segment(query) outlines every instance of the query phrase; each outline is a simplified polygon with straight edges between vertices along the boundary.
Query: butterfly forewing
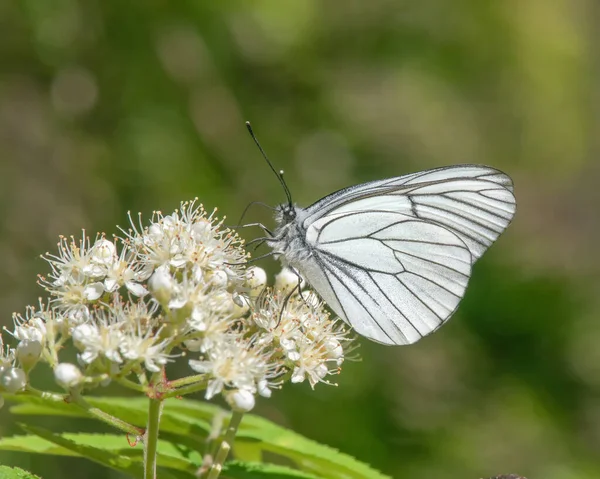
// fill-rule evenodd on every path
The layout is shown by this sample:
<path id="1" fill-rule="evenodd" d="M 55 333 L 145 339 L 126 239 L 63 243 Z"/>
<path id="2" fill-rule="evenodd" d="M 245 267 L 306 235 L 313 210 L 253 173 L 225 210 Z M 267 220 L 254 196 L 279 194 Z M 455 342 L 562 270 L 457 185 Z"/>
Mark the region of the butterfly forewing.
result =
<path id="1" fill-rule="evenodd" d="M 376 210 L 403 213 L 419 219 L 435 222 L 451 230 L 463 240 L 473 255 L 474 260 L 479 258 L 483 253 L 507 227 L 515 213 L 515 200 L 512 191 L 512 182 L 508 176 L 492 168 L 475 165 L 460 165 L 431 170 L 391 179 L 371 182 L 341 190 L 326 197 L 306 209 L 307 216 L 302 220 L 305 228 L 320 218 L 332 214 L 351 213 Z"/>

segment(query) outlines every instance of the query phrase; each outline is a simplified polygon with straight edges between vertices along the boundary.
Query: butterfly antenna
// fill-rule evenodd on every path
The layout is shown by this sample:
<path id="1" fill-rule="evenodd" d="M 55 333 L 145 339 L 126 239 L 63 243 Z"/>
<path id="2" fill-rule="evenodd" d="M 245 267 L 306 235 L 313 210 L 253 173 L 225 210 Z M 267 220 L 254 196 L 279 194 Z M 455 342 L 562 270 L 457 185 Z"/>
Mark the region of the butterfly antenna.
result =
<path id="1" fill-rule="evenodd" d="M 282 186 L 284 190 L 288 203 L 292 207 L 293 205 L 292 200 L 291 193 L 283 177 L 283 171 L 278 172 L 268 158 L 265 152 L 259 142 L 254 133 L 251 125 L 249 121 L 247 121 L 246 126 L 252 138 L 258 147 L 263 157 L 271 169 L 278 179 Z"/>

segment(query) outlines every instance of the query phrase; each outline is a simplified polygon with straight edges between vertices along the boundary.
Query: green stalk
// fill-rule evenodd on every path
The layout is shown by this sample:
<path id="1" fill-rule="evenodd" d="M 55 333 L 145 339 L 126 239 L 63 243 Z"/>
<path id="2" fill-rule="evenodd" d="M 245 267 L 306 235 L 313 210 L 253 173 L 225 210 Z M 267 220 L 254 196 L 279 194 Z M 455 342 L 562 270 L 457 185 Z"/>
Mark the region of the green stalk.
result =
<path id="1" fill-rule="evenodd" d="M 98 408 L 94 407 L 85 401 L 78 391 L 72 391 L 70 395 L 62 395 L 38 390 L 30 386 L 28 386 L 26 391 L 20 394 L 29 394 L 50 402 L 61 402 L 59 403 L 69 402 L 83 410 L 91 416 L 120 430 L 126 433 L 136 437 L 140 436 L 143 432 L 143 430 L 118 418 L 107 413 Z"/>
<path id="2" fill-rule="evenodd" d="M 202 381 L 207 382 L 207 374 L 201 374 L 190 376 L 170 381 L 169 382 L 169 388 L 177 388 Z"/>
<path id="3" fill-rule="evenodd" d="M 147 387 L 134 382 L 128 379 L 124 378 L 116 377 L 118 378 L 114 378 L 115 382 L 116 382 L 128 388 L 145 394 L 147 391 Z"/>
<path id="4" fill-rule="evenodd" d="M 237 430 L 243 417 L 244 412 L 233 411 L 226 433 L 216 453 L 214 461 L 209 470 L 207 479 L 217 479 L 222 471 L 222 467 L 232 447 Z"/>
<path id="5" fill-rule="evenodd" d="M 177 386 L 174 385 L 180 386 L 163 394 L 162 397 L 164 399 L 182 396 L 196 392 L 201 391 L 206 389 L 208 382 L 206 375 L 198 375 L 192 377 L 184 378 L 169 383 L 169 388 Z M 192 379 L 198 382 L 190 383 L 187 379 Z"/>
<path id="6" fill-rule="evenodd" d="M 94 407 L 85 401 L 78 391 L 72 391 L 70 398 L 72 399 L 73 403 L 80 407 L 93 417 L 110 425 L 122 431 L 135 437 L 140 436 L 143 432 L 143 430 L 107 413 L 96 407 Z"/>
<path id="7" fill-rule="evenodd" d="M 159 427 L 160 417 L 163 405 L 163 401 L 161 400 L 149 398 L 148 419 L 146 431 L 143 437 L 144 451 L 144 479 L 156 479 L 157 447 L 158 443 Z"/>

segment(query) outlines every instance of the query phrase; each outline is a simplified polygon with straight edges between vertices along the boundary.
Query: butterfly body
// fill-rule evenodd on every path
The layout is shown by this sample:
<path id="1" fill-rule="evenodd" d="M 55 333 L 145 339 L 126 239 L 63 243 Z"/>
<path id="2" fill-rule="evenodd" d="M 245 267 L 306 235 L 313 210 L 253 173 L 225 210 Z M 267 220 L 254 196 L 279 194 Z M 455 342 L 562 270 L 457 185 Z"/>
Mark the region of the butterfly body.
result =
<path id="1" fill-rule="evenodd" d="M 336 313 L 360 334 L 383 344 L 410 344 L 439 328 L 454 312 L 463 296 L 475 262 L 509 224 L 515 212 L 515 202 L 510 178 L 499 170 L 479 165 L 456 165 L 354 186 L 337 191 L 306 208 L 300 208 L 290 203 L 280 206 L 276 216 L 277 226 L 268 244 L 285 265 L 296 269 Z"/>
<path id="2" fill-rule="evenodd" d="M 287 266 L 295 267 L 308 259 L 312 256 L 312 249 L 308 244 L 306 238 L 306 231 L 303 225 L 302 219 L 304 210 L 296 205 L 291 205 L 286 204 L 278 206 L 275 218 L 277 225 L 272 238 L 266 241 L 273 250 L 276 256 L 281 257 L 282 262 Z"/>

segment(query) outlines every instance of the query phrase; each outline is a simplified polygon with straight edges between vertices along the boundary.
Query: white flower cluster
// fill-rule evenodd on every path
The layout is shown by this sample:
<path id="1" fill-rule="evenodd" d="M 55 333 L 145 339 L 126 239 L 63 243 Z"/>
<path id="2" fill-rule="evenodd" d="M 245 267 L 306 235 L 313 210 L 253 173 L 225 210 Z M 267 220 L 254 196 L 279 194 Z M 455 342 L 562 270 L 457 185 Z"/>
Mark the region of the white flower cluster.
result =
<path id="1" fill-rule="evenodd" d="M 204 389 L 207 400 L 221 393 L 235 409 L 247 410 L 253 407 L 256 393 L 268 397 L 272 389 L 286 381 L 299 382 L 307 379 L 311 386 L 338 372 L 345 356 L 343 345 L 350 340 L 339 322 L 330 320 L 322 302 L 311 292 L 298 293 L 298 278 L 288 271 L 278 275 L 274 288 L 266 288 L 267 276 L 260 268 L 247 268 L 248 257 L 241 238 L 193 201 L 184 203 L 171 215 L 154 214 L 148 227 L 139 219 L 112 241 L 99 234 L 93 242 L 84 234 L 80 240 L 60 238 L 57 254 L 43 255 L 52 268 L 50 274 L 38 280 L 51 296 L 48 302 L 14 315 L 14 330 L 9 333 L 19 342 L 15 349 L 4 348 L 0 339 L 0 391 L 13 393 L 27 387 L 29 371 L 40 361 L 48 362 L 53 369 L 57 383 L 68 390 L 89 388 L 115 381 L 148 394 L 157 394 L 150 389 L 163 377 L 162 392 L 169 391 L 170 386 L 195 384 Z M 184 380 L 166 381 L 163 366 L 176 358 L 185 356 L 196 375 Z M 62 362 L 58 355 L 71 342 L 77 350 L 78 365 Z"/>

